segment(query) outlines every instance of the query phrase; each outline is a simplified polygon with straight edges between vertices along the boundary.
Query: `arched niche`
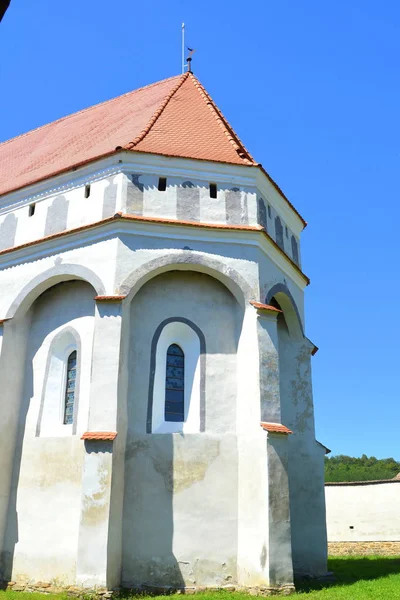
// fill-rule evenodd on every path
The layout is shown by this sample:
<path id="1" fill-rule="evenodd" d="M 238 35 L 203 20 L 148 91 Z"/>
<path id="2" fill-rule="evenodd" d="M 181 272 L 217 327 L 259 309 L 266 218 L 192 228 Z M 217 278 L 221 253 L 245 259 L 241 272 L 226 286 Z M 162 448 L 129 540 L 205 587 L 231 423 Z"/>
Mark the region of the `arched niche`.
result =
<path id="1" fill-rule="evenodd" d="M 126 296 L 129 303 L 142 286 L 148 281 L 159 274 L 172 270 L 184 270 L 195 271 L 210 275 L 224 284 L 236 299 L 242 308 L 247 307 L 248 301 L 252 298 L 254 293 L 250 285 L 237 271 L 225 263 L 201 253 L 184 250 L 167 255 L 148 261 L 130 273 L 121 284 L 118 293 Z"/>
<path id="2" fill-rule="evenodd" d="M 274 305 L 282 311 L 291 338 L 298 340 L 303 339 L 304 335 L 303 327 L 298 309 L 294 299 L 290 291 L 286 285 L 282 284 L 275 284 L 269 291 L 266 297 L 265 303 Z"/>
<path id="3" fill-rule="evenodd" d="M 92 285 L 97 295 L 105 295 L 105 286 L 99 277 L 91 270 L 86 267 L 80 265 L 60 263 L 38 275 L 28 282 L 13 301 L 6 313 L 6 319 L 25 316 L 24 315 L 33 303 L 43 292 L 59 283 L 72 280 L 82 280 Z"/>
<path id="4" fill-rule="evenodd" d="M 81 359 L 81 337 L 77 330 L 70 326 L 65 326 L 53 337 L 48 351 L 45 371 L 43 377 L 43 385 L 39 413 L 36 430 L 36 436 L 51 437 L 76 433 L 79 402 Z M 66 382 L 66 369 L 68 358 L 74 350 L 77 355 L 77 364 L 76 369 L 78 374 L 74 396 L 73 423 L 69 426 L 63 424 Z"/>
<path id="5" fill-rule="evenodd" d="M 157 328 L 152 339 L 150 377 L 147 420 L 146 427 L 147 433 L 197 432 L 205 430 L 205 380 L 206 358 L 206 343 L 204 334 L 192 321 L 178 316 L 169 318 L 163 321 Z M 184 420 L 177 422 L 167 422 L 164 416 L 165 401 L 166 355 L 171 344 L 177 344 L 182 351 L 184 359 L 185 378 L 184 397 Z"/>

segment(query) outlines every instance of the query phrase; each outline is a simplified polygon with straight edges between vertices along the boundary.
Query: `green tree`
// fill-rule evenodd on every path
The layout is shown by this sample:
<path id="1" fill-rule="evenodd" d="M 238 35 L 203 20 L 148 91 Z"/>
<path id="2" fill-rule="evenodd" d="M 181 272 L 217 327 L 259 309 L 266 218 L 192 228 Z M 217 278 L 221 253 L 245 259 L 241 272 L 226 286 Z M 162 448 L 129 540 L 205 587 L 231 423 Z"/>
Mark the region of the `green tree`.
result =
<path id="1" fill-rule="evenodd" d="M 367 457 L 364 453 L 360 458 L 343 455 L 339 455 L 325 458 L 325 482 L 340 482 L 363 481 L 389 479 L 394 478 L 400 471 L 400 462 L 394 460 L 394 458 L 378 459 L 375 457 Z"/>

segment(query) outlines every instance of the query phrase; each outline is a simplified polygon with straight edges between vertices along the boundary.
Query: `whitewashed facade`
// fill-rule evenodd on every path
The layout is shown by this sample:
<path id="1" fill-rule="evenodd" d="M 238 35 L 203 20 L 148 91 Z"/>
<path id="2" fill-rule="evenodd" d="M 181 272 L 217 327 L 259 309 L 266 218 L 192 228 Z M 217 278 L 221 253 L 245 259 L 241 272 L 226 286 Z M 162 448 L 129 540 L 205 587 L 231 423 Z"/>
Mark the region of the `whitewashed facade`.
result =
<path id="1" fill-rule="evenodd" d="M 62 585 L 139 587 L 143 585 L 185 587 L 237 585 L 247 587 L 293 585 L 293 572 L 321 575 L 326 572 L 326 540 L 323 471 L 324 450 L 315 440 L 310 360 L 315 347 L 304 335 L 304 289 L 309 281 L 300 269 L 300 234 L 305 224 L 259 168 L 140 153 L 121 152 L 0 197 L 0 405 L 1 409 L 0 496 L 0 579 L 55 580 Z M 166 421 L 166 351 L 175 343 L 184 353 L 184 419 Z M 69 401 L 72 408 L 66 423 L 66 396 L 70 379 L 76 384 Z M 290 435 L 273 430 L 280 423 L 294 433 Z M 76 367 L 70 367 L 68 360 L 76 352 Z"/>

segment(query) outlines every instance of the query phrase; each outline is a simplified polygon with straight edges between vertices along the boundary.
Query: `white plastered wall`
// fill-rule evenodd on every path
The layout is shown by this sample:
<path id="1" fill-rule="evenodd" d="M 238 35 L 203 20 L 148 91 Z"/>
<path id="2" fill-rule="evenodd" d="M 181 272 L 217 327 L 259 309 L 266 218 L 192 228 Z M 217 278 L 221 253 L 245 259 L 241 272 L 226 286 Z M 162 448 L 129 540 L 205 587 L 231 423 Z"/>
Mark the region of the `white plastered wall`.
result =
<path id="1" fill-rule="evenodd" d="M 354 485 L 326 485 L 325 490 L 328 542 L 352 541 L 356 542 L 379 541 L 400 541 L 400 522 L 399 517 L 400 495 L 400 482 L 395 481 L 390 483 Z"/>
<path id="2" fill-rule="evenodd" d="M 15 502 L 16 519 L 10 518 L 6 535 L 6 550 L 13 554 L 13 566 L 12 577 L 16 580 L 26 578 L 36 580 L 57 580 L 64 584 L 73 584 L 76 579 L 76 558 L 81 500 L 81 483 L 84 448 L 79 434 L 87 428 L 91 362 L 94 316 L 93 288 L 84 282 L 66 282 L 49 290 L 33 304 L 31 326 L 28 339 L 24 389 L 21 410 L 14 471 L 14 486 L 18 487 Z M 57 398 L 47 389 L 47 398 L 43 388 L 47 386 L 48 363 L 53 341 L 63 331 L 73 330 L 79 340 L 77 380 L 79 384 L 79 396 L 75 400 L 78 404 L 76 434 L 71 426 L 62 424 L 62 398 Z M 64 339 L 67 345 L 71 340 L 68 334 Z M 57 407 L 51 406 L 53 400 L 57 401 Z"/>
<path id="3" fill-rule="evenodd" d="M 114 295 L 130 274 L 152 261 L 176 256 L 178 263 L 183 251 L 192 253 L 183 269 L 209 271 L 196 263 L 206 259 L 217 263 L 215 277 L 222 264 L 227 280 L 238 273 L 250 291 L 246 299 L 264 300 L 259 291 L 259 280 L 263 284 L 286 280 L 295 288 L 298 284 L 291 281 L 287 274 L 293 270 L 284 257 L 276 255 L 263 261 L 263 274 L 260 278 L 259 266 L 269 247 L 257 233 L 251 234 L 206 230 L 116 222 L 103 229 L 81 232 L 79 237 L 66 236 L 45 245 L 35 246 L 1 258 L 0 282 L 2 293 L 0 300 L 0 318 L 7 316 L 16 299 L 35 278 L 55 277 L 54 283 L 67 277 L 74 278 L 74 266 L 84 267 L 97 279 L 101 286 L 91 293 Z M 224 495 L 231 495 L 239 490 L 239 508 L 233 523 L 238 519 L 238 579 L 246 585 L 265 581 L 265 567 L 259 559 L 267 549 L 268 496 L 264 493 L 268 478 L 265 472 L 265 435 L 259 428 L 258 353 L 256 334 L 256 312 L 246 304 L 242 308 L 246 309 L 237 354 L 237 409 L 233 415 L 221 409 L 219 422 L 215 421 L 212 434 L 205 444 L 176 443 L 173 450 L 182 462 L 178 480 L 185 486 L 186 457 L 193 462 L 199 454 L 211 463 L 203 485 L 212 486 L 222 498 L 218 510 L 223 509 Z M 100 219 L 105 182 L 93 182 L 90 197 L 83 199 L 83 184 L 69 191 L 61 191 L 38 203 L 34 217 L 27 217 L 28 203 L 19 210 L 24 211 L 21 231 L 18 224 L 16 243 L 23 243 L 43 235 L 48 204 L 57 195 L 63 195 L 69 202 L 67 229 Z M 240 187 L 242 203 L 246 194 L 249 223 L 256 223 L 257 208 L 255 182 L 234 180 L 221 173 L 194 177 L 192 172 L 177 178 L 176 185 L 189 179 L 200 187 L 200 215 L 203 222 L 222 222 L 226 219 L 225 192 L 233 187 Z M 70 490 L 78 485 L 77 473 L 69 474 L 64 462 L 78 464 L 82 457 L 83 445 L 76 435 L 70 450 L 65 450 L 73 437 L 45 438 L 46 449 L 52 454 L 60 472 L 60 487 L 69 479 Z M 64 582 L 72 581 L 75 568 L 71 552 L 63 572 L 58 563 L 49 557 L 52 539 L 46 538 L 47 547 L 38 551 L 38 560 L 48 561 L 48 568 Z M 182 554 L 192 551 L 192 535 L 180 533 L 181 539 L 173 549 Z M 145 209 L 165 217 L 174 212 L 164 212 L 163 202 L 153 203 L 150 195 L 144 202 Z M 231 543 L 230 533 L 221 529 L 218 550 L 222 567 L 224 551 Z M 174 502 L 178 513 L 190 500 L 191 490 L 184 488 Z M 38 550 L 35 538 L 37 531 L 22 528 L 21 544 L 27 541 Z M 215 206 L 209 203 L 208 180 L 218 182 L 218 196 Z M 116 208 L 123 210 L 122 183 L 127 174 L 117 175 L 120 183 Z M 20 545 L 16 568 L 21 571 L 27 563 Z M 38 564 L 32 564 L 36 579 L 48 576 Z M 240 454 L 238 471 L 232 471 L 229 458 Z M 75 533 L 71 530 L 58 539 L 70 542 Z M 234 572 L 236 556 L 223 572 Z M 127 169 L 124 165 L 125 172 L 140 172 L 140 165 Z M 56 546 L 56 553 L 68 554 L 69 549 Z M 230 433 L 218 442 L 228 423 Z M 36 421 L 32 412 L 28 417 L 30 428 Z M 147 173 L 155 178 L 154 172 L 163 175 L 163 168 L 155 170 Z M 20 504 L 21 515 L 26 509 L 32 518 L 28 507 Z M 32 473 L 38 473 L 38 466 L 31 463 Z M 188 522 L 198 520 L 198 515 L 188 517 Z M 218 364 L 223 363 L 223 356 L 216 356 Z M 85 274 L 80 270 L 78 277 L 85 279 Z M 57 453 L 55 443 L 63 450 Z M 70 505 L 75 507 L 75 495 Z M 37 230 L 32 226 L 36 218 Z M 251 457 L 260 453 L 256 461 Z M 176 200 L 171 196 L 172 207 Z"/>

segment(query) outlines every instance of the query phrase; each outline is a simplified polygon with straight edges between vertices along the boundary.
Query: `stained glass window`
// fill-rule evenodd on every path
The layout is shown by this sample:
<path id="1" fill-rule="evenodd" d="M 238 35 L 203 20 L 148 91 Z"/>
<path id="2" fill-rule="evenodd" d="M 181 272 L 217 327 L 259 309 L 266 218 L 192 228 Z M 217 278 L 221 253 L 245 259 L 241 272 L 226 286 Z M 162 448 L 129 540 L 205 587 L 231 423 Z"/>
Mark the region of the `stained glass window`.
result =
<path id="1" fill-rule="evenodd" d="M 74 351 L 68 356 L 67 367 L 66 388 L 65 393 L 64 416 L 64 424 L 73 424 L 74 408 L 75 393 L 76 379 L 76 373 L 77 353 L 78 352 Z"/>
<path id="2" fill-rule="evenodd" d="M 168 347 L 166 362 L 166 381 L 165 404 L 165 421 L 174 422 L 184 422 L 184 354 L 181 348 L 177 344 L 173 344 Z"/>

